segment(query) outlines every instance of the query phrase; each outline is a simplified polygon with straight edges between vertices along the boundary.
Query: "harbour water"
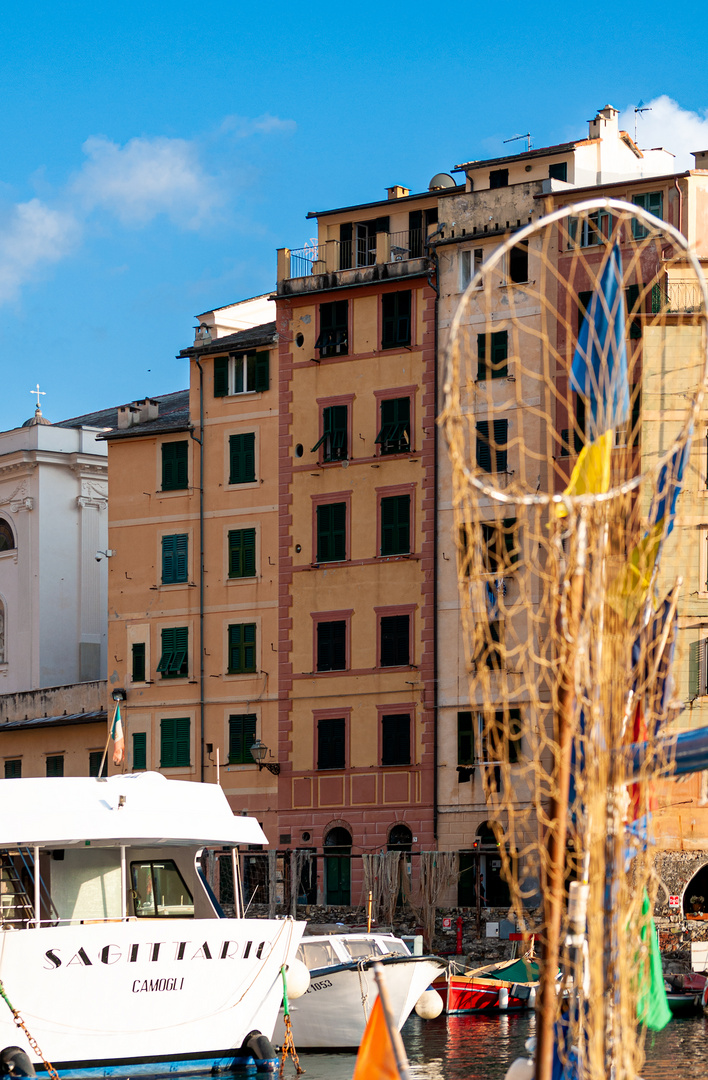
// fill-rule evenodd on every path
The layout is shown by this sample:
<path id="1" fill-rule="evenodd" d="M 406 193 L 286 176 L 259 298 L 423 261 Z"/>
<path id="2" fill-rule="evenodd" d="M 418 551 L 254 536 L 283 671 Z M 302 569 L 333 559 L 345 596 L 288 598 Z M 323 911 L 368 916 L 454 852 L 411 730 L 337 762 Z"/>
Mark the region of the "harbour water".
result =
<path id="1" fill-rule="evenodd" d="M 402 1033 L 414 1080 L 502 1080 L 511 1061 L 524 1052 L 524 1042 L 533 1031 L 534 1019 L 531 1014 L 507 1014 L 492 1016 L 444 1016 L 435 1021 L 422 1021 L 414 1016 L 406 1023 Z M 649 1033 L 647 1040 L 647 1059 L 643 1072 L 643 1080 L 705 1080 L 708 1076 L 708 1018 L 674 1018 L 661 1033 Z M 351 1080 L 355 1059 L 354 1054 L 301 1054 L 301 1065 L 306 1069 L 306 1080 Z M 288 1063 L 285 1077 L 294 1076 L 292 1065 Z"/>

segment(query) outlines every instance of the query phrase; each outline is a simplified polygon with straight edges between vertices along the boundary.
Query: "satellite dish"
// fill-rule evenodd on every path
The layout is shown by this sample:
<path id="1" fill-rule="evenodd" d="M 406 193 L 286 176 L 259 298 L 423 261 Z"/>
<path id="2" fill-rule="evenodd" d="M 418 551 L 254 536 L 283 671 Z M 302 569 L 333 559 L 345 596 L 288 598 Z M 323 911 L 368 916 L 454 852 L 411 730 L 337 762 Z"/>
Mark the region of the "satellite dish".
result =
<path id="1" fill-rule="evenodd" d="M 434 175 L 429 184 L 429 191 L 455 187 L 456 185 L 455 181 L 451 175 L 444 173 L 439 173 Z"/>

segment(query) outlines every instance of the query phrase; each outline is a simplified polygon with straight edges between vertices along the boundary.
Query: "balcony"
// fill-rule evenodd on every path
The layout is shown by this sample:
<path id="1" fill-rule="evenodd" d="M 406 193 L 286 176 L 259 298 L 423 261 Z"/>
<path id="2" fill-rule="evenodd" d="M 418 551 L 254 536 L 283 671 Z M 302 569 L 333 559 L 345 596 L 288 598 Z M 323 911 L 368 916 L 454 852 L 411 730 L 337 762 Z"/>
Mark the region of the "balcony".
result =
<path id="1" fill-rule="evenodd" d="M 662 285 L 653 285 L 651 296 L 651 306 L 652 314 L 664 313 L 669 314 L 682 314 L 698 313 L 703 310 L 703 296 L 700 288 L 695 281 L 670 280 Z"/>
<path id="2" fill-rule="evenodd" d="M 397 232 L 376 232 L 355 236 L 350 240 L 329 240 L 322 243 L 315 242 L 300 249 L 278 249 L 277 287 L 278 295 L 320 291 L 325 289 L 420 274 L 426 271 L 425 237 L 421 228 Z"/>

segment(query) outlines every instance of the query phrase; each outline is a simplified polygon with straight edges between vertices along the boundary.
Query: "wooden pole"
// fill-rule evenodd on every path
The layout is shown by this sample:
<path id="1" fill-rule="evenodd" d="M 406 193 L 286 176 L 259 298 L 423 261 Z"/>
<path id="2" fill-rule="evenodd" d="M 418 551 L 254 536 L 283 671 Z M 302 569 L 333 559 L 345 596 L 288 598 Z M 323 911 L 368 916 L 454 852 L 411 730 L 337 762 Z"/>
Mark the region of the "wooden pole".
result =
<path id="1" fill-rule="evenodd" d="M 390 1000 L 384 977 L 383 966 L 376 962 L 373 966 L 373 971 L 376 981 L 388 1032 L 391 1042 L 398 1071 L 401 1080 L 411 1080 L 408 1061 L 402 1039 L 394 1020 L 392 1013 Z"/>
<path id="2" fill-rule="evenodd" d="M 372 915 L 372 891 L 370 890 L 368 894 L 368 906 L 367 929 L 367 933 L 371 933 Z"/>
<path id="3" fill-rule="evenodd" d="M 571 770 L 575 665 L 578 648 L 578 619 L 582 603 L 587 554 L 587 523 L 582 513 L 578 521 L 576 561 L 571 580 L 568 601 L 567 628 L 558 689 L 558 713 L 557 720 L 558 756 L 556 770 L 556 790 L 551 800 L 549 815 L 551 824 L 548 842 L 548 871 L 544 894 L 544 917 L 546 937 L 537 1008 L 538 1037 L 536 1055 L 536 1080 L 551 1080 L 557 1000 L 556 995 L 556 979 L 560 954 L 560 938 L 563 906 L 568 806 Z"/>

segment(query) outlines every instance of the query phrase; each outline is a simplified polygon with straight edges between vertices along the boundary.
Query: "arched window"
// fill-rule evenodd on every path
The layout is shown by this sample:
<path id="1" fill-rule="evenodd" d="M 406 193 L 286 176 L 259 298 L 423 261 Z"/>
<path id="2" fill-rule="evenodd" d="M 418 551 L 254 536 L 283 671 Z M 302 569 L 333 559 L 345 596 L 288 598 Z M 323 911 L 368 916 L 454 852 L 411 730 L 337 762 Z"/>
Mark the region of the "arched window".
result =
<path id="1" fill-rule="evenodd" d="M 351 856 L 352 836 L 348 829 L 338 826 L 329 830 L 324 839 L 324 859 L 326 904 L 333 905 L 349 906 L 351 902 Z"/>
<path id="2" fill-rule="evenodd" d="M 700 915 L 708 913 L 708 864 L 704 864 L 691 879 L 686 886 L 683 897 L 683 910 L 686 916 Z"/>
<path id="3" fill-rule="evenodd" d="M 13 530 L 8 521 L 0 516 L 0 553 L 6 551 L 14 550 L 16 546 Z"/>
<path id="4" fill-rule="evenodd" d="M 399 851 L 410 852 L 413 840 L 412 832 L 408 826 L 402 823 L 398 823 L 390 829 L 388 840 L 388 851 Z"/>

